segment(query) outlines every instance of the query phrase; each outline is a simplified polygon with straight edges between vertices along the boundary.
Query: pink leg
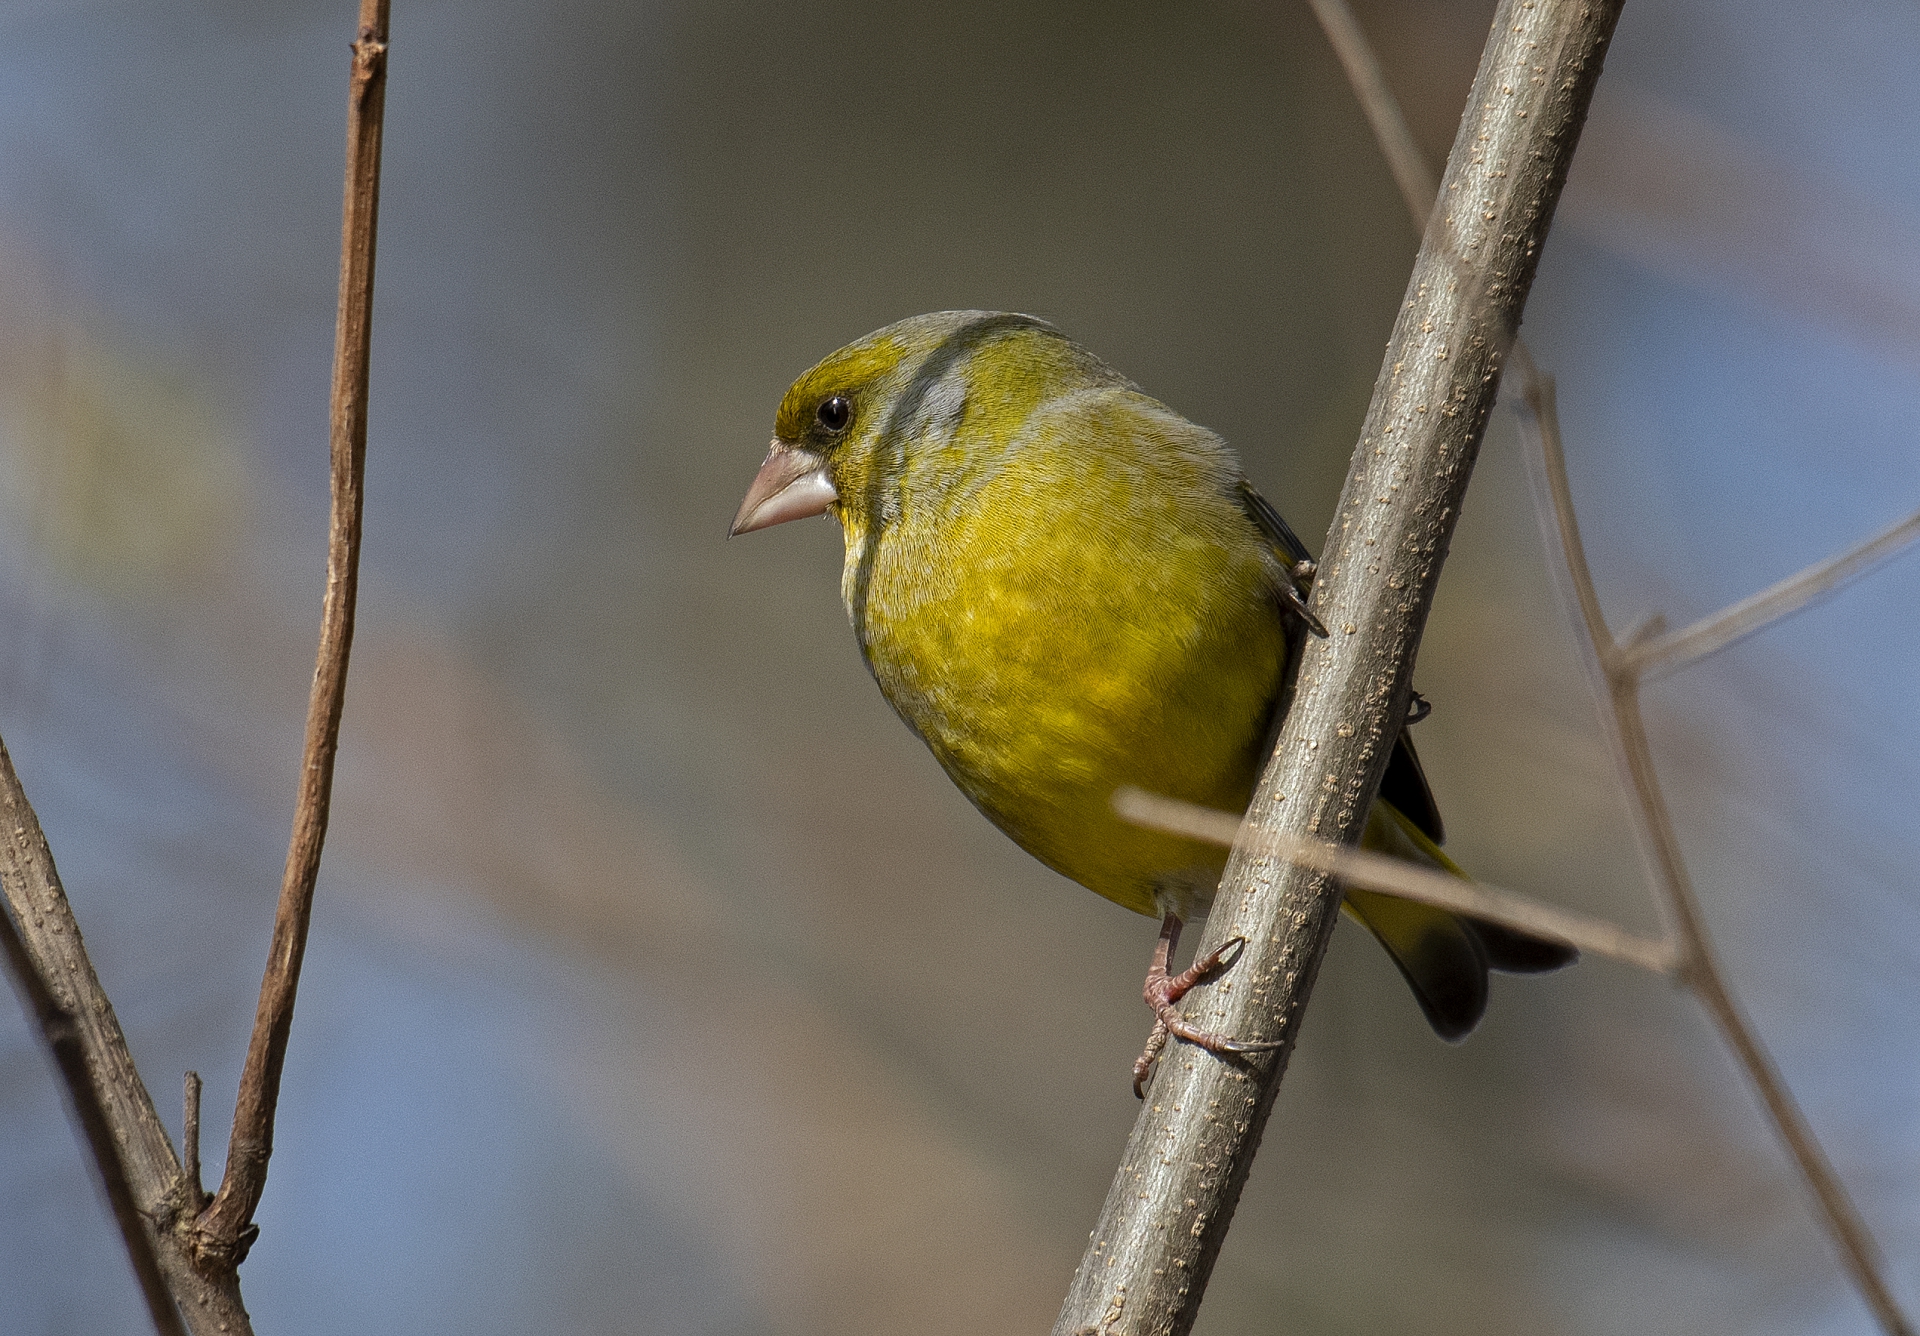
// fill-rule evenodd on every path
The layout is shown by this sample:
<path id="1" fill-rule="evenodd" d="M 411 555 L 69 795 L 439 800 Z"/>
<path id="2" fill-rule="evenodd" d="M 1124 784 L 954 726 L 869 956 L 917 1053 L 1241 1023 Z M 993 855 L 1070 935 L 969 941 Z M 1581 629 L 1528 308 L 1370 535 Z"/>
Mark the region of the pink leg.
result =
<path id="1" fill-rule="evenodd" d="M 1144 1050 L 1133 1066 L 1135 1096 L 1143 1098 L 1147 1079 L 1170 1037 L 1181 1039 L 1216 1054 L 1272 1051 L 1282 1046 L 1278 1041 L 1240 1041 L 1202 1030 L 1187 1022 L 1174 1005 L 1196 985 L 1223 969 L 1230 968 L 1244 948 L 1246 939 L 1236 937 L 1199 959 L 1178 976 L 1168 976 L 1168 966 L 1183 929 L 1183 920 L 1175 913 L 1165 915 L 1143 990 L 1144 999 L 1156 1015 L 1156 1023 Z"/>

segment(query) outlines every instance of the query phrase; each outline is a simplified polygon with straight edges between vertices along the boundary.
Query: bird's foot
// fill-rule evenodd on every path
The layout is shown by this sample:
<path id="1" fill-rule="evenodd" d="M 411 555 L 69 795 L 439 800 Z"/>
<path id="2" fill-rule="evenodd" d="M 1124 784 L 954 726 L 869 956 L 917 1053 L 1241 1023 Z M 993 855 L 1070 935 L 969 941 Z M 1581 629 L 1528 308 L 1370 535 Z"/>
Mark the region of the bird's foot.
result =
<path id="1" fill-rule="evenodd" d="M 1144 1099 L 1146 1084 L 1157 1060 L 1171 1037 L 1183 1040 L 1215 1054 L 1237 1054 L 1272 1051 L 1283 1046 L 1277 1041 L 1243 1041 L 1205 1031 L 1187 1021 L 1175 1005 L 1195 986 L 1236 963 L 1246 944 L 1245 937 L 1235 937 L 1197 960 L 1177 977 L 1168 974 L 1168 965 L 1184 924 L 1178 915 L 1169 913 L 1165 917 L 1143 990 L 1143 997 L 1157 1018 L 1144 1050 L 1133 1066 L 1133 1087 L 1136 1097 Z"/>

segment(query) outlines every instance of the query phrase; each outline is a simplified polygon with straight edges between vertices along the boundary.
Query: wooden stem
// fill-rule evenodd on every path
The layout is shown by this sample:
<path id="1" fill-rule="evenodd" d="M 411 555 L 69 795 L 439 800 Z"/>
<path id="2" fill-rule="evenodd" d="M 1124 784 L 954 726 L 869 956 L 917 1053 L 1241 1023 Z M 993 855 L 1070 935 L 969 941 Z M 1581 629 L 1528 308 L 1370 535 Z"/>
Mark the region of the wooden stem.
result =
<path id="1" fill-rule="evenodd" d="M 139 1076 L 115 1012 L 93 968 L 44 835 L 5 748 L 0 744 L 0 883 L 8 905 L 0 915 L 0 951 L 11 978 L 39 1022 L 89 1152 L 99 1172 L 156 1329 L 165 1336 L 180 1334 L 182 1317 L 195 1336 L 252 1336 L 235 1275 L 204 1274 L 195 1266 L 183 1230 L 198 1202 L 189 1199 L 185 1177 L 150 1095 Z"/>
<path id="2" fill-rule="evenodd" d="M 1360 834 L 1409 703 L 1413 659 L 1500 377 L 1620 8 L 1620 0 L 1502 0 L 1390 343 L 1314 585 L 1314 607 L 1332 635 L 1308 643 L 1278 743 L 1248 812 L 1252 834 L 1353 843 Z M 1201 951 L 1243 935 L 1249 946 L 1231 974 L 1189 996 L 1188 1015 L 1212 1031 L 1282 1042 L 1276 1053 L 1219 1057 L 1183 1045 L 1165 1054 L 1054 1330 L 1055 1336 L 1182 1335 L 1190 1330 L 1279 1085 L 1337 911 L 1338 884 L 1328 876 L 1241 845 L 1229 860 Z"/>
<path id="3" fill-rule="evenodd" d="M 293 828 L 256 1019 L 244 1064 L 223 1181 L 199 1220 L 195 1242 L 204 1265 L 238 1266 L 253 1237 L 252 1217 L 262 1194 L 271 1153 L 274 1117 L 325 835 L 354 622 L 365 457 L 371 316 L 390 0 L 361 0 L 359 35 L 352 45 L 343 236 L 331 404 L 331 511 L 326 592 Z"/>

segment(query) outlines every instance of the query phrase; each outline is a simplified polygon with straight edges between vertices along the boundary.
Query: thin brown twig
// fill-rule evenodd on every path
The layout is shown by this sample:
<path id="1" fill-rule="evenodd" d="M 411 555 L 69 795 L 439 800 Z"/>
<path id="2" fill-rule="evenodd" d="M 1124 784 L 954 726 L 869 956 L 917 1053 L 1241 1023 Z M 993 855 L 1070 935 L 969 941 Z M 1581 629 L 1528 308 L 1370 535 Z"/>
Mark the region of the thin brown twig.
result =
<path id="1" fill-rule="evenodd" d="M 1234 814 L 1135 789 L 1123 787 L 1112 800 L 1117 813 L 1134 824 L 1230 847 L 1243 838 L 1249 852 L 1280 858 L 1339 878 L 1346 885 L 1384 892 L 1500 924 L 1522 933 L 1561 941 L 1591 955 L 1607 958 L 1661 975 L 1673 975 L 1677 963 L 1672 945 L 1631 932 L 1603 919 L 1563 909 L 1518 892 L 1424 868 L 1399 859 L 1346 846 L 1243 831 L 1243 819 Z"/>
<path id="2" fill-rule="evenodd" d="M 1641 682 L 1635 655 L 1617 644 L 1605 621 L 1584 552 L 1568 480 L 1550 378 L 1530 368 L 1523 378 L 1525 420 L 1539 448 L 1560 545 L 1606 689 L 1608 714 L 1654 860 L 1657 881 L 1674 922 L 1681 951 L 1679 977 L 1702 1002 L 1753 1085 L 1773 1125 L 1813 1195 L 1844 1266 L 1879 1325 L 1891 1336 L 1913 1336 L 1913 1329 L 1884 1280 L 1881 1260 L 1872 1236 L 1768 1052 L 1739 1005 L 1713 947 L 1655 767 L 1640 704 Z"/>
<path id="3" fill-rule="evenodd" d="M 1643 683 L 1668 674 L 1735 643 L 1821 599 L 1903 552 L 1920 534 L 1920 511 L 1915 512 L 1846 552 L 1813 565 L 1772 586 L 1677 631 L 1659 635 L 1620 649 L 1622 671 L 1632 671 Z"/>
<path id="4" fill-rule="evenodd" d="M 39 971 L 7 908 L 0 907 L 0 955 L 17 992 L 37 1023 L 44 1042 L 57 1067 L 73 1113 L 100 1179 L 155 1329 L 162 1336 L 186 1336 L 186 1331 L 163 1275 L 147 1223 L 142 1219 L 126 1164 L 115 1141 L 111 1120 L 87 1069 L 86 1052 L 75 1017 L 57 997 Z"/>
<path id="5" fill-rule="evenodd" d="M 1438 184 L 1387 81 L 1375 52 L 1345 0 L 1307 0 L 1341 64 L 1412 217 L 1416 233 L 1424 230 L 1437 198 Z"/>
<path id="6" fill-rule="evenodd" d="M 189 1070 L 184 1077 L 182 1147 L 183 1175 L 191 1195 L 191 1209 L 196 1215 L 207 1202 L 201 1174 L 200 1138 L 203 1084 L 198 1072 Z"/>
<path id="7" fill-rule="evenodd" d="M 189 1201 L 182 1170 L 147 1089 L 141 1081 L 116 1014 L 94 970 L 46 840 L 5 747 L 0 743 L 0 891 L 6 898 L 6 936 L 19 938 L 23 951 L 4 950 L 9 972 L 41 1024 L 91 1155 L 100 1172 L 157 1329 L 172 1336 L 182 1318 L 195 1336 L 250 1336 L 251 1330 L 234 1274 L 204 1274 L 195 1265 L 182 1228 L 197 1203 Z M 158 1266 L 168 1299 L 157 1304 L 145 1255 Z"/>
<path id="8" fill-rule="evenodd" d="M 331 507 L 326 594 L 293 829 L 256 1020 L 242 1074 L 226 1166 L 220 1189 L 199 1219 L 196 1245 L 208 1266 L 238 1266 L 250 1244 L 272 1148 L 273 1123 L 330 806 L 332 780 L 353 630 L 362 509 L 372 302 L 390 0 L 361 0 L 358 37 L 352 45 L 342 250 L 330 419 Z"/>

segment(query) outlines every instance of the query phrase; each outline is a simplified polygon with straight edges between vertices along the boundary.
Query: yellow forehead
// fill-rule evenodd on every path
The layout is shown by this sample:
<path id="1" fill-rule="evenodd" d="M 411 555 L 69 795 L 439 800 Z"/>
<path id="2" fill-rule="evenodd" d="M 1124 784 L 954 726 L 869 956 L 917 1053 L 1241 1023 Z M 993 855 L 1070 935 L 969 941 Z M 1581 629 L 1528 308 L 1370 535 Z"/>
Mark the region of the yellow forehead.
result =
<path id="1" fill-rule="evenodd" d="M 804 373 L 787 391 L 776 418 L 775 435 L 785 441 L 798 441 L 807 433 L 820 403 L 837 394 L 852 396 L 897 370 L 908 351 L 896 337 L 874 336 L 838 350 Z"/>

